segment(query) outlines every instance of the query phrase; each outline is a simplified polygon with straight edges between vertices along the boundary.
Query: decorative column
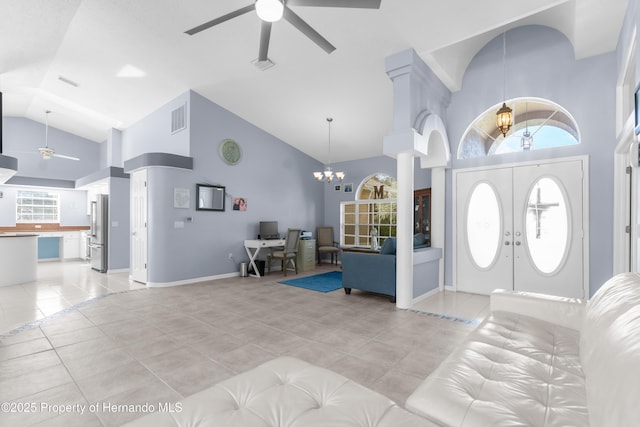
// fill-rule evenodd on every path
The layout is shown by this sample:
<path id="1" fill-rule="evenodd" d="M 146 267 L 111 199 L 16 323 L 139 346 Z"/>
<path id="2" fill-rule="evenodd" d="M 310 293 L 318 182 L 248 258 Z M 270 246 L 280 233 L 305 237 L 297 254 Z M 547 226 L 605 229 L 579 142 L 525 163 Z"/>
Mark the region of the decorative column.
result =
<path id="1" fill-rule="evenodd" d="M 396 263 L 396 304 L 398 308 L 407 309 L 411 307 L 413 298 L 413 219 L 414 202 L 413 198 L 414 186 L 414 158 L 412 153 L 408 152 L 402 152 L 397 154 L 397 181 L 398 185 L 397 198 L 397 240 Z"/>
<path id="2" fill-rule="evenodd" d="M 432 209 L 431 231 L 433 247 L 444 248 L 445 240 L 444 212 L 445 190 L 445 171 L 449 158 L 449 150 L 445 127 L 440 118 L 445 113 L 451 96 L 450 92 L 412 48 L 386 57 L 385 64 L 386 71 L 393 84 L 394 124 L 392 132 L 383 139 L 383 154 L 397 159 L 397 225 L 396 272 L 396 304 L 398 308 L 406 309 L 412 307 L 414 295 L 414 255 L 413 251 L 414 189 L 414 158 L 419 156 L 422 168 L 437 168 L 432 171 L 432 198 L 437 197 L 437 213 Z M 444 282 L 443 278 L 444 270 L 443 261 L 440 259 L 438 286 L 442 289 Z"/>
<path id="3" fill-rule="evenodd" d="M 432 168 L 431 177 L 431 202 L 432 206 L 431 215 L 431 226 L 430 230 L 431 236 L 431 243 L 432 247 L 445 248 L 445 193 L 446 189 L 445 182 L 445 167 Z M 444 256 L 439 261 L 439 275 L 438 286 L 440 291 L 444 291 Z"/>

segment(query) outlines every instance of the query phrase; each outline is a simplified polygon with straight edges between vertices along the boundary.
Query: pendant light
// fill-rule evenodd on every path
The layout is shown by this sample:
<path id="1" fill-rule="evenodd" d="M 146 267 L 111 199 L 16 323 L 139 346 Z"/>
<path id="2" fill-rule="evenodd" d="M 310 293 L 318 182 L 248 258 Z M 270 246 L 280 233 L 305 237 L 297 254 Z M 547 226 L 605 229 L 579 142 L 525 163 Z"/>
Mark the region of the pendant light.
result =
<path id="1" fill-rule="evenodd" d="M 497 111 L 496 116 L 496 124 L 498 129 L 503 135 L 505 138 L 507 133 L 513 124 L 513 118 L 512 109 L 506 105 L 506 32 L 503 32 L 503 104 L 501 108 Z"/>
<path id="2" fill-rule="evenodd" d="M 328 123 L 328 138 L 329 158 L 329 162 L 327 166 L 323 172 L 313 172 L 315 179 L 319 182 L 327 181 L 327 183 L 332 183 L 335 174 L 335 179 L 339 182 L 343 180 L 345 176 L 345 172 L 333 172 L 331 166 L 331 124 L 333 119 L 330 117 L 326 119 Z"/>
<path id="3" fill-rule="evenodd" d="M 528 151 L 532 149 L 533 139 L 531 134 L 528 129 L 528 103 L 529 102 L 525 101 L 525 130 L 521 138 L 521 147 L 523 151 Z"/>

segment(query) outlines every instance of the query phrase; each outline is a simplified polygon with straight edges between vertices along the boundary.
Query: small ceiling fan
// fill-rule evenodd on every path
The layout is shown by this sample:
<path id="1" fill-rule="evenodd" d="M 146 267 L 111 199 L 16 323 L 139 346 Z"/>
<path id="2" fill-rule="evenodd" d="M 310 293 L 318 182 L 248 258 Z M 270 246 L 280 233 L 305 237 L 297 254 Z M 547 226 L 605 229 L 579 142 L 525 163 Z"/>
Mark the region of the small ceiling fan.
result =
<path id="1" fill-rule="evenodd" d="M 54 149 L 48 146 L 48 117 L 51 112 L 50 110 L 46 110 L 45 137 L 45 147 L 41 147 L 37 149 L 42 156 L 43 160 L 48 160 L 52 157 L 56 157 L 61 158 L 78 161 L 81 159 L 75 157 L 58 154 L 56 154 Z"/>
<path id="2" fill-rule="evenodd" d="M 289 6 L 335 7 L 352 8 L 379 9 L 381 0 L 258 0 L 253 4 L 239 9 L 207 22 L 186 31 L 186 34 L 193 35 L 226 21 L 254 10 L 262 21 L 259 49 L 258 61 L 266 61 L 268 52 L 272 23 L 284 18 L 286 20 L 329 54 L 336 49 L 333 45 L 291 10 Z"/>

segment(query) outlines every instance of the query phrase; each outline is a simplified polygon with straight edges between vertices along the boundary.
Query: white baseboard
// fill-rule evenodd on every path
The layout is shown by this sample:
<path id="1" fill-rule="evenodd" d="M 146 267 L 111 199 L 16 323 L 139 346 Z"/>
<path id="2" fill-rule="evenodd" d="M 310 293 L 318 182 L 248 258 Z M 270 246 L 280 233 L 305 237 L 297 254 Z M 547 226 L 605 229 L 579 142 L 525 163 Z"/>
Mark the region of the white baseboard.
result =
<path id="1" fill-rule="evenodd" d="M 423 300 L 440 292 L 439 288 L 437 286 L 436 288 L 432 290 L 425 293 L 418 297 L 413 299 L 411 304 L 412 306 Z"/>
<path id="2" fill-rule="evenodd" d="M 235 277 L 239 277 L 239 272 L 233 272 L 219 275 L 203 277 L 196 278 L 177 281 L 169 282 L 147 282 L 146 286 L 151 288 L 156 287 L 168 287 L 184 285 L 192 284 L 201 282 L 221 279 Z"/>

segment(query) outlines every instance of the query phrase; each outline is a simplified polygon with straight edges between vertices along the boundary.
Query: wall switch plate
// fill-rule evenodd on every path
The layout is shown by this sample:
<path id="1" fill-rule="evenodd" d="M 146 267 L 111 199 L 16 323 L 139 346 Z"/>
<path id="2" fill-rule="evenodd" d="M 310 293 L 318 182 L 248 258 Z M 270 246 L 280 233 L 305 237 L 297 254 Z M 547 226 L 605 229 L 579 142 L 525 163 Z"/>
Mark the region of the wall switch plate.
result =
<path id="1" fill-rule="evenodd" d="M 174 228 L 178 229 L 179 228 L 184 228 L 185 223 L 182 221 L 174 221 Z"/>

